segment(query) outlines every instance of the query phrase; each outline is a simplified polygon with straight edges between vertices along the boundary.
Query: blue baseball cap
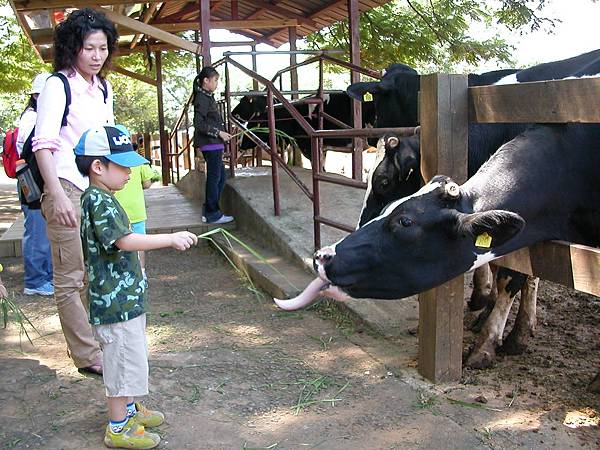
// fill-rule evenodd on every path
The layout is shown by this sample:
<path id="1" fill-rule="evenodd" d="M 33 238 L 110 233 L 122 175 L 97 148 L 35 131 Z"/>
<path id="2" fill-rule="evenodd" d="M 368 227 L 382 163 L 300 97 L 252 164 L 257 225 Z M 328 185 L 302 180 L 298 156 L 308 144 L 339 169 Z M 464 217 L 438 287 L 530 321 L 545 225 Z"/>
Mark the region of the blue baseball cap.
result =
<path id="1" fill-rule="evenodd" d="M 75 155 L 84 156 L 92 156 L 105 157 L 110 161 L 121 166 L 128 167 L 133 167 L 148 164 L 150 162 L 133 150 L 130 138 L 125 127 L 121 125 L 116 126 L 103 126 L 90 129 L 83 133 L 78 143 L 74 149 Z"/>

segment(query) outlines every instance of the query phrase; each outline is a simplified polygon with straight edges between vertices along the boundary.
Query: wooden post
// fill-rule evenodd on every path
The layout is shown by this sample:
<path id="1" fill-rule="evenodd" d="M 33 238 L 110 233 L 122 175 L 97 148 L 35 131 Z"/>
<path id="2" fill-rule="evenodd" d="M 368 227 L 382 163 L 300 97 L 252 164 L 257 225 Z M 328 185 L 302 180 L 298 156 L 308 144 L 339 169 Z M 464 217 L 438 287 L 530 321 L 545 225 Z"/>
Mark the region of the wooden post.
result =
<path id="1" fill-rule="evenodd" d="M 170 180 L 170 160 L 168 156 L 169 150 L 169 146 L 168 137 L 165 128 L 164 107 L 163 103 L 162 80 L 162 66 L 161 51 L 155 51 L 156 72 L 158 111 L 158 116 L 159 126 L 161 159 L 162 177 L 163 185 L 165 186 L 169 184 Z"/>
<path id="2" fill-rule="evenodd" d="M 288 27 L 288 34 L 290 46 L 290 51 L 297 51 L 296 42 L 297 38 L 296 27 Z M 290 72 L 290 76 L 291 80 L 290 83 L 290 87 L 292 91 L 298 90 L 298 73 L 296 68 L 292 68 Z M 297 62 L 296 54 L 290 54 L 290 65 L 295 65 Z M 299 94 L 292 94 L 291 98 L 294 100 L 299 98 Z"/>
<path id="3" fill-rule="evenodd" d="M 196 69 L 196 74 L 200 73 L 202 67 L 200 54 L 196 53 L 194 56 Z M 200 39 L 198 30 L 194 30 L 194 41 L 198 44 L 200 44 Z"/>
<path id="4" fill-rule="evenodd" d="M 350 62 L 356 65 L 360 65 L 360 50 L 359 13 L 358 0 L 348 0 L 347 5 L 349 21 L 350 55 Z M 354 150 L 352 154 L 353 161 L 352 164 L 352 178 L 358 180 L 362 180 L 362 159 L 363 141 L 359 138 L 353 138 L 353 146 Z M 353 128 L 362 128 L 362 103 L 356 100 L 352 100 Z M 359 73 L 351 70 L 350 84 L 360 81 Z"/>
<path id="5" fill-rule="evenodd" d="M 211 43 L 209 34 L 210 28 L 210 0 L 199 0 L 200 18 L 200 28 L 202 47 L 202 66 L 205 67 L 211 65 L 211 57 L 210 53 L 211 47 Z"/>
<path id="6" fill-rule="evenodd" d="M 252 53 L 251 57 L 252 61 L 252 71 L 257 72 L 257 56 L 255 52 L 257 51 L 256 45 L 255 44 L 251 46 Z M 258 90 L 258 82 L 257 80 L 253 78 L 252 83 L 254 92 Z"/>
<path id="7" fill-rule="evenodd" d="M 147 160 L 151 161 L 151 165 L 155 164 L 154 163 L 152 159 L 151 138 L 151 137 L 150 133 L 146 131 L 143 135 L 144 145 L 144 156 Z"/>
<path id="8" fill-rule="evenodd" d="M 426 182 L 437 174 L 447 175 L 460 184 L 467 180 L 468 140 L 468 84 L 466 75 L 433 74 L 421 76 L 420 114 L 421 130 L 421 171 Z M 464 290 L 464 276 L 462 275 L 443 285 L 420 294 L 419 299 L 419 372 L 425 377 L 435 382 L 460 380 L 462 368 L 463 314 Z"/>

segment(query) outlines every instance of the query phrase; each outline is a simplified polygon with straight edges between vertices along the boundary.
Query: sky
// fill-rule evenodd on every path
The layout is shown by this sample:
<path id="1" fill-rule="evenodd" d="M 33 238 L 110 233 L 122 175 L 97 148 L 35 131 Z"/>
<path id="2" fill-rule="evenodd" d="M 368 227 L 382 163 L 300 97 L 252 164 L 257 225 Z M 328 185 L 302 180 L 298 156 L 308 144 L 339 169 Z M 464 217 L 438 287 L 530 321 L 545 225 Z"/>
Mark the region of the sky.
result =
<path id="1" fill-rule="evenodd" d="M 544 17 L 559 18 L 563 23 L 557 23 L 554 34 L 550 34 L 541 30 L 523 37 L 516 36 L 509 40 L 516 48 L 514 55 L 517 63 L 526 65 L 563 59 L 600 48 L 600 35 L 597 30 L 600 23 L 600 2 L 595 3 L 590 0 L 551 0 L 543 11 Z"/>

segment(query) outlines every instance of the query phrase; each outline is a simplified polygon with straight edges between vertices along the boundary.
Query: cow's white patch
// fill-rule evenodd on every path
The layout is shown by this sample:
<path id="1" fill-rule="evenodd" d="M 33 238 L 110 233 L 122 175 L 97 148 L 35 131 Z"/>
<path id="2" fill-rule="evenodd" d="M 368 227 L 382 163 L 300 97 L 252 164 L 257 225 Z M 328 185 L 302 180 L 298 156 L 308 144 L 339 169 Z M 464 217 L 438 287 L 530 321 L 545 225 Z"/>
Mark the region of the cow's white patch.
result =
<path id="1" fill-rule="evenodd" d="M 490 251 L 483 254 L 477 254 L 476 258 L 473 264 L 470 269 L 468 269 L 469 272 L 499 257 L 494 254 L 495 253 Z"/>
<path id="2" fill-rule="evenodd" d="M 504 77 L 497 81 L 494 85 L 500 85 L 515 84 L 519 83 L 517 79 L 517 77 L 516 73 Z"/>
<path id="3" fill-rule="evenodd" d="M 308 105 L 308 117 L 313 118 L 317 105 L 317 104 L 312 103 Z M 323 94 L 323 103 L 327 105 L 330 100 L 330 94 Z"/>
<path id="4" fill-rule="evenodd" d="M 365 210 L 367 201 L 372 191 L 372 180 L 374 173 L 376 169 L 383 160 L 385 156 L 385 143 L 383 137 L 378 140 L 377 144 L 376 157 L 375 161 L 369 172 L 367 179 L 367 187 L 363 201 L 361 212 L 359 216 L 359 221 L 360 223 L 360 217 L 362 217 L 362 212 Z M 358 222 L 355 229 L 357 229 L 360 227 Z"/>
<path id="5" fill-rule="evenodd" d="M 378 221 L 384 219 L 392 213 L 396 207 L 405 202 L 413 198 L 419 197 L 427 194 L 442 186 L 442 182 L 438 182 L 432 183 L 430 182 L 424 186 L 418 191 L 411 195 L 395 201 L 389 204 L 382 210 L 382 214 L 368 222 L 363 227 L 373 222 Z"/>

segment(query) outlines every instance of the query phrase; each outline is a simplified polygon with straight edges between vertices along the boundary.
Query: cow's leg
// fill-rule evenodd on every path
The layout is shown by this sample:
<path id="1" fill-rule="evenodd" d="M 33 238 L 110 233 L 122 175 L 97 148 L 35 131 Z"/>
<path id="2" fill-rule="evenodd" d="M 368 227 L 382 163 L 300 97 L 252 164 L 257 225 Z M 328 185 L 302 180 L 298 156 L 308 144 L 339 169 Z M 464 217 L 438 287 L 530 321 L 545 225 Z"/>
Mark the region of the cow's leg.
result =
<path id="1" fill-rule="evenodd" d="M 491 303 L 492 307 L 495 300 L 494 283 L 494 275 L 489 264 L 484 264 L 484 265 L 476 269 L 473 274 L 473 290 L 468 304 L 470 311 L 476 311 L 485 307 Z"/>
<path id="2" fill-rule="evenodd" d="M 503 333 L 514 297 L 508 287 L 512 277 L 506 274 L 503 276 L 498 276 L 497 282 L 498 294 L 495 305 L 480 333 L 477 339 L 473 350 L 467 359 L 466 366 L 474 368 L 485 368 L 490 366 L 494 361 L 496 354 L 496 348 L 502 341 Z"/>
<path id="3" fill-rule="evenodd" d="M 600 393 L 600 371 L 595 377 L 588 387 L 589 392 Z"/>
<path id="4" fill-rule="evenodd" d="M 479 274 L 474 273 L 474 287 L 471 299 L 473 299 L 473 294 L 476 290 L 480 290 L 485 295 L 480 295 L 479 298 L 483 303 L 482 310 L 467 328 L 478 334 L 481 331 L 493 309 L 497 300 L 498 292 L 497 280 L 498 276 L 498 266 L 491 264 L 487 264 L 477 269 L 482 269 Z M 487 287 L 482 289 L 483 283 L 489 283 L 490 287 L 488 292 L 486 294 Z M 469 302 L 469 308 L 473 311 L 471 308 L 471 302 Z"/>
<path id="5" fill-rule="evenodd" d="M 521 298 L 518 313 L 513 328 L 503 343 L 501 350 L 504 353 L 512 355 L 521 354 L 526 350 L 532 337 L 534 336 L 536 328 L 536 304 L 539 278 L 533 277 L 528 277 L 521 291 Z"/>

